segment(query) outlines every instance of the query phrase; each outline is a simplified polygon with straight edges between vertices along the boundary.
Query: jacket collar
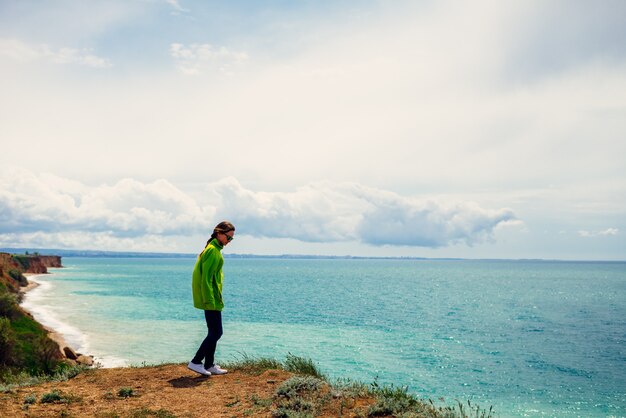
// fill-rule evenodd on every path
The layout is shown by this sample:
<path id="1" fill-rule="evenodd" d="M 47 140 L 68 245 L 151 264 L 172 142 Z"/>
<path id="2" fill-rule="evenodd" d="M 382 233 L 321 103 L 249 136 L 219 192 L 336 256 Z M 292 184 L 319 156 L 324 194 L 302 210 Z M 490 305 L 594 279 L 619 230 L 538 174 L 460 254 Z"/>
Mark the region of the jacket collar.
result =
<path id="1" fill-rule="evenodd" d="M 217 249 L 221 251 L 222 250 L 224 246 L 215 238 L 211 240 L 210 245 L 212 245 L 217 248 Z"/>

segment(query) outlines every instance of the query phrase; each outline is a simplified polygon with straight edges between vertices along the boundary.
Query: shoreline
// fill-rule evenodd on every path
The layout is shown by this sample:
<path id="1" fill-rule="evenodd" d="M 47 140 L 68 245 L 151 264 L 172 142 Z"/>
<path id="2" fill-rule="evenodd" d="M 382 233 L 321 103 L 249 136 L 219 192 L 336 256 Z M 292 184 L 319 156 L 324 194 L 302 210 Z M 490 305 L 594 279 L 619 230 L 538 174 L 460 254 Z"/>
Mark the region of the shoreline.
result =
<path id="1" fill-rule="evenodd" d="M 89 365 L 95 365 L 94 356 L 78 352 L 78 347 L 75 347 L 68 343 L 65 335 L 60 331 L 50 326 L 44 324 L 37 316 L 42 314 L 39 312 L 34 312 L 32 308 L 29 308 L 23 305 L 26 302 L 27 294 L 40 287 L 41 283 L 36 280 L 37 277 L 52 273 L 23 273 L 29 284 L 21 289 L 24 295 L 24 299 L 20 306 L 29 315 L 42 326 L 47 333 L 48 336 L 58 347 L 62 357 L 68 360 L 75 361 Z M 81 356 L 92 359 L 91 364 L 83 359 L 82 361 L 77 361 Z M 69 349 L 72 354 L 75 354 L 75 358 L 67 357 L 66 348 Z"/>

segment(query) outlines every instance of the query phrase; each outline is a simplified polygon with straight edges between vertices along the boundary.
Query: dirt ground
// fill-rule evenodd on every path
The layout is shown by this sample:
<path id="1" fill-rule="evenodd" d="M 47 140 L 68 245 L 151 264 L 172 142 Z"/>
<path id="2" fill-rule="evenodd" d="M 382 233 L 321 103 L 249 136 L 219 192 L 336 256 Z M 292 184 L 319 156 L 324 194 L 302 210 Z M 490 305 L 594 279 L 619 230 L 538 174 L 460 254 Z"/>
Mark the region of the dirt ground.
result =
<path id="1" fill-rule="evenodd" d="M 64 382 L 51 382 L 32 386 L 16 388 L 9 393 L 0 393 L 0 417 L 173 417 L 271 417 L 278 405 L 274 395 L 281 384 L 293 374 L 280 370 L 268 370 L 258 375 L 246 374 L 238 370 L 221 376 L 202 377 L 188 370 L 185 365 L 177 364 L 137 368 L 92 369 Z M 330 399 L 319 417 L 354 416 L 363 413 L 370 401 Z M 55 390 L 62 399 L 52 402 L 41 402 Z"/>

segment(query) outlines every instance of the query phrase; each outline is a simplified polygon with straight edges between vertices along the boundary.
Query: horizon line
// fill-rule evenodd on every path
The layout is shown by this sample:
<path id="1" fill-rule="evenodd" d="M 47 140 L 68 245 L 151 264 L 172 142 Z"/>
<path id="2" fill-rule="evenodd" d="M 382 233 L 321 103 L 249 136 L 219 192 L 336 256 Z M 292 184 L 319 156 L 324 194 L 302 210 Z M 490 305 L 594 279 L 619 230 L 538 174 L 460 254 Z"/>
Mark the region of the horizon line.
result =
<path id="1" fill-rule="evenodd" d="M 224 258 L 262 258 L 285 259 L 367 259 L 410 260 L 439 260 L 460 261 L 464 260 L 471 261 L 530 261 L 553 262 L 596 262 L 625 263 L 626 259 L 622 260 L 594 259 L 559 259 L 537 258 L 476 258 L 454 257 L 430 257 L 408 256 L 370 256 L 336 255 L 294 254 L 263 254 L 241 253 L 225 253 Z M 31 248 L 11 247 L 0 247 L 0 252 L 4 252 L 16 254 L 20 252 L 25 253 L 30 252 L 39 253 L 39 255 L 53 255 L 71 257 L 116 257 L 120 258 L 124 257 L 135 258 L 186 258 L 197 257 L 196 253 L 165 252 L 149 251 L 121 251 L 99 250 L 72 249 Z"/>

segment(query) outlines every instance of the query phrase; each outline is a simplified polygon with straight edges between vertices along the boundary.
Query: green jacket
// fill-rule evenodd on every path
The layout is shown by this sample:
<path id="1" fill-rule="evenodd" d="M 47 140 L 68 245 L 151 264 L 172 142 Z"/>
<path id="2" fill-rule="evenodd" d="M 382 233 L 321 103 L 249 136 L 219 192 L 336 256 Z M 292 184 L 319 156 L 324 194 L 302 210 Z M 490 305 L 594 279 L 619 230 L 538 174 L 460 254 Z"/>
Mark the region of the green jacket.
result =
<path id="1" fill-rule="evenodd" d="M 221 253 L 223 246 L 214 238 L 198 257 L 192 275 L 192 287 L 194 307 L 204 310 L 214 310 L 221 311 L 224 307 L 222 295 L 222 287 L 223 275 L 222 270 L 223 262 L 223 257 Z"/>

